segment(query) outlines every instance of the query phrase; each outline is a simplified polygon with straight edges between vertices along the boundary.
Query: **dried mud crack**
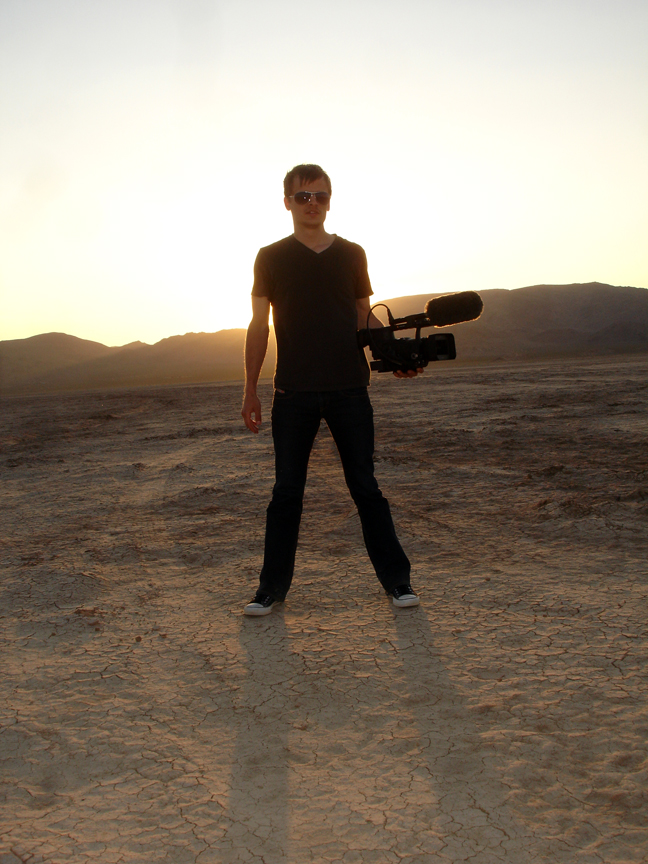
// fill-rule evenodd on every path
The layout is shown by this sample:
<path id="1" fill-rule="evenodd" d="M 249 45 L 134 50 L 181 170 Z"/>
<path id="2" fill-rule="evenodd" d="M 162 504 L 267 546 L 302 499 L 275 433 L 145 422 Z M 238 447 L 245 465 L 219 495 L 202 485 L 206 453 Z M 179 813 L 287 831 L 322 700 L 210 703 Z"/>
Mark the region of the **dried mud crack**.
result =
<path id="1" fill-rule="evenodd" d="M 0 864 L 159 864 L 297 864 L 327 862 L 350 864 L 624 864 L 644 861 L 648 841 L 647 573 L 648 543 L 648 357 L 429 368 L 421 379 L 403 383 L 381 376 L 371 390 L 377 421 L 376 469 L 413 567 L 422 607 L 397 611 L 382 594 L 365 556 L 360 528 L 330 435 L 322 428 L 312 457 L 294 587 L 286 603 L 266 619 L 246 620 L 240 610 L 256 588 L 273 461 L 269 428 L 256 438 L 240 428 L 240 387 L 224 384 L 4 399 L 0 426 L 2 501 L 0 633 L 3 662 L 0 696 Z"/>

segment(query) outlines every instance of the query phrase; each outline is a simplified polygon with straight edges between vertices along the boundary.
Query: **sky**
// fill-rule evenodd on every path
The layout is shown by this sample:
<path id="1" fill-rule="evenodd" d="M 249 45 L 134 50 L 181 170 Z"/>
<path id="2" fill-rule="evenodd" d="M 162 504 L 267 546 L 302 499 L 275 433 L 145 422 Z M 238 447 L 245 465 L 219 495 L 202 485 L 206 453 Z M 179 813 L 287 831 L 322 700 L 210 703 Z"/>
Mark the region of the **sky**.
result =
<path id="1" fill-rule="evenodd" d="M 330 174 L 334 191 L 326 228 L 365 247 L 376 300 L 402 295 L 595 281 L 648 288 L 648 2 L 637 0 L 322 0 L 316 4 L 286 0 L 0 0 L 0 339 L 18 339 L 49 332 L 62 332 L 111 345 L 156 341 L 172 335 L 248 326 L 253 262 L 259 248 L 293 232 L 282 198 L 282 177 L 295 163 L 316 162 Z"/>

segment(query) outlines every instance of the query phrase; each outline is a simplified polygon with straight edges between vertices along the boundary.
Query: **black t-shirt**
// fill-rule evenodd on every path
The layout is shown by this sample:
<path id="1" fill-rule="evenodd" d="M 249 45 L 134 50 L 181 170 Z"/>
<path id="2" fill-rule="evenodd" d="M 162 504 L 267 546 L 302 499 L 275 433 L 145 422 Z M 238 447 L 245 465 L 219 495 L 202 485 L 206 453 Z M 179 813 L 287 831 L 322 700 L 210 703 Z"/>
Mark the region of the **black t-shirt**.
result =
<path id="1" fill-rule="evenodd" d="M 272 305 L 277 345 L 277 362 L 274 381 L 277 388 L 305 391 L 318 391 L 345 389 L 367 385 L 371 375 L 364 353 L 357 345 L 357 319 L 356 300 L 372 295 L 364 249 L 338 236 L 324 252 L 316 253 L 291 235 L 259 251 L 254 268 L 253 296 L 268 297 Z"/>

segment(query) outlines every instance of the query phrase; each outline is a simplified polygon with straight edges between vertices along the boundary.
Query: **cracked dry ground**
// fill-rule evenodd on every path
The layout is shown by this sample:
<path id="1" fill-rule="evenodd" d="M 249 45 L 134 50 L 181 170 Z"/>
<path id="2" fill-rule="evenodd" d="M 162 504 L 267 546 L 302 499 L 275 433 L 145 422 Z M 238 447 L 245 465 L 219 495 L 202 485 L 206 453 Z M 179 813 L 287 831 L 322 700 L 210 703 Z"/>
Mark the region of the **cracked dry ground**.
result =
<path id="1" fill-rule="evenodd" d="M 252 862 L 256 864 L 512 862 L 645 862 L 648 846 L 646 795 L 646 558 L 648 525 L 647 356 L 607 360 L 466 366 L 439 364 L 413 383 L 382 376 L 371 389 L 377 416 L 377 468 L 422 595 L 421 608 L 396 610 L 382 594 L 365 557 L 358 522 L 329 435 L 322 429 L 313 454 L 294 589 L 285 605 L 266 619 L 246 620 L 240 611 L 255 589 L 273 471 L 268 422 L 258 439 L 241 428 L 239 385 L 194 386 L 3 400 L 2 685 L 0 700 L 3 805 L 0 827 L 0 864 Z"/>

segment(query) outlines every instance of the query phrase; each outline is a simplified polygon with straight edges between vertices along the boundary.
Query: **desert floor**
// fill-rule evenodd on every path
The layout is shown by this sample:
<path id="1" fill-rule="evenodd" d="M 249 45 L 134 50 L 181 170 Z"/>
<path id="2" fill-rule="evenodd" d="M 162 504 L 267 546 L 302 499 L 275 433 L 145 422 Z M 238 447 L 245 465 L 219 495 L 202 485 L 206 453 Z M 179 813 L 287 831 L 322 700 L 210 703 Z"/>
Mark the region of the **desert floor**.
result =
<path id="1" fill-rule="evenodd" d="M 470 864 L 646 861 L 648 845 L 647 750 L 648 355 L 622 358 L 472 366 L 438 363 L 413 383 L 382 375 L 371 389 L 377 420 L 376 467 L 423 600 L 419 609 L 395 610 L 371 571 L 331 438 L 323 427 L 313 453 L 295 582 L 286 603 L 267 618 L 247 619 L 240 612 L 256 588 L 273 463 L 269 422 L 270 385 L 262 386 L 267 422 L 257 438 L 240 421 L 240 386 L 227 384 L 5 399 L 2 408 L 2 553 L 0 739 L 3 759 L 0 864 L 86 862 L 303 864 L 307 862 Z"/>

